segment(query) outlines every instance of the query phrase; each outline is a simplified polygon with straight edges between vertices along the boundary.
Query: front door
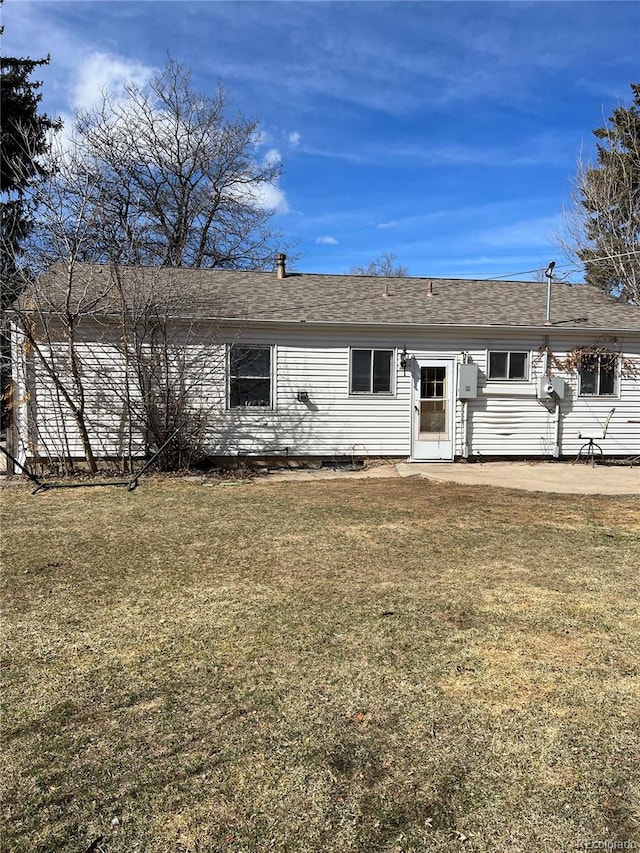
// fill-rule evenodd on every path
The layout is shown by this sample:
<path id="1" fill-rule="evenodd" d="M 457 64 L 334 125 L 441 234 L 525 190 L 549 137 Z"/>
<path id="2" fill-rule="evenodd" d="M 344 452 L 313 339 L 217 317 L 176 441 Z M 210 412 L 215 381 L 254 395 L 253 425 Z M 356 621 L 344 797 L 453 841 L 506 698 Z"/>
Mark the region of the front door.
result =
<path id="1" fill-rule="evenodd" d="M 415 358 L 413 371 L 412 420 L 412 461 L 452 461 L 454 454 L 454 375 L 455 363 L 453 359 L 423 358 Z"/>

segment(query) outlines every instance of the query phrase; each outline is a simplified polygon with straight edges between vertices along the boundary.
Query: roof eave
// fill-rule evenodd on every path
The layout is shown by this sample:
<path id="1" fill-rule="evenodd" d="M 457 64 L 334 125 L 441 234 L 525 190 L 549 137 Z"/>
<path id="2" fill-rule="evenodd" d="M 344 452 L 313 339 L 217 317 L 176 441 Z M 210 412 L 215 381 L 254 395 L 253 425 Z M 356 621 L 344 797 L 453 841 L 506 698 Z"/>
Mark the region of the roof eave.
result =
<path id="1" fill-rule="evenodd" d="M 243 323 L 257 326 L 262 325 L 272 326 L 277 325 L 315 327 L 326 328 L 326 327 L 343 328 L 348 325 L 361 328 L 422 329 L 469 330 L 473 329 L 494 330 L 525 330 L 547 334 L 552 331 L 592 332 L 605 333 L 631 333 L 640 334 L 640 328 L 613 326 L 609 327 L 579 326 L 569 326 L 562 323 L 549 325 L 541 324 L 536 325 L 520 324 L 442 323 L 421 323 L 362 321 L 329 321 L 307 320 L 293 320 L 258 318 L 240 318 L 236 317 L 200 318 L 193 317 L 184 319 L 195 321 L 225 323 Z"/>
<path id="2" fill-rule="evenodd" d="M 233 316 L 224 316 L 182 315 L 174 316 L 173 320 L 185 323 L 207 323 L 260 326 L 277 326 L 331 328 L 341 328 L 350 327 L 380 329 L 403 329 L 458 330 L 525 331 L 540 333 L 546 335 L 552 332 L 571 332 L 613 334 L 640 334 L 640 327 L 606 326 L 571 326 L 559 321 L 550 325 L 540 324 L 474 323 L 433 323 L 362 321 L 351 320 L 347 321 L 325 321 L 321 320 L 253 318 Z M 122 315 L 114 312 L 93 312 L 83 315 L 85 319 L 117 319 Z M 58 316 L 58 311 L 39 311 L 40 314 Z M 23 312 L 9 309 L 8 314 L 18 314 Z"/>

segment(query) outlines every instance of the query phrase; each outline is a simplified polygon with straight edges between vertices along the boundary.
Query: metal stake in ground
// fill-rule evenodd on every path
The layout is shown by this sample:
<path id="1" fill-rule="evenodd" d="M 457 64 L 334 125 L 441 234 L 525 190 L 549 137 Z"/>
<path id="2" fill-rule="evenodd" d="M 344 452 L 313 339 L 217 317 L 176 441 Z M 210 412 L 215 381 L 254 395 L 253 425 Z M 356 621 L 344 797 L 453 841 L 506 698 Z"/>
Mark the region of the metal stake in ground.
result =
<path id="1" fill-rule="evenodd" d="M 36 484 L 37 488 L 33 493 L 34 495 L 37 490 L 47 487 L 38 478 L 36 475 L 31 472 L 24 464 L 19 462 L 14 456 L 1 445 L 0 444 L 0 449 L 11 462 L 25 473 L 30 480 Z"/>
<path id="2" fill-rule="evenodd" d="M 16 465 L 27 475 L 30 480 L 36 484 L 36 488 L 32 492 L 33 495 L 40 491 L 46 491 L 54 489 L 65 489 L 95 487 L 127 487 L 127 491 L 133 491 L 137 486 L 140 478 L 150 467 L 178 433 L 180 429 L 176 429 L 172 434 L 146 463 L 136 475 L 127 481 L 117 481 L 96 483 L 94 482 L 72 483 L 47 483 L 42 481 L 34 474 L 22 463 L 18 462 L 4 447 L 0 446 L 0 450 Z"/>
<path id="3" fill-rule="evenodd" d="M 132 491 L 137 487 L 139 479 L 142 475 L 153 463 L 156 459 L 170 443 L 180 430 L 176 429 L 168 439 L 163 444 L 158 450 L 136 475 L 129 481 L 128 487 L 128 491 Z"/>

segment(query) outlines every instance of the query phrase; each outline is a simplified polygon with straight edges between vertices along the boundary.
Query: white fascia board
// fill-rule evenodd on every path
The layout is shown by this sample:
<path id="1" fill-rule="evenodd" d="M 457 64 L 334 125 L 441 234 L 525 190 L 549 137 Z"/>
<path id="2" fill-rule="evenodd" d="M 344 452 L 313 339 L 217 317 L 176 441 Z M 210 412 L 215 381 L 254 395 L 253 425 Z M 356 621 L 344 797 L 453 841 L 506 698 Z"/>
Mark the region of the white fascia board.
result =
<path id="1" fill-rule="evenodd" d="M 399 322 L 333 321 L 273 319 L 257 318 L 197 316 L 187 317 L 175 317 L 173 321 L 188 324 L 207 324 L 212 323 L 238 326 L 244 324 L 258 327 L 262 326 L 273 327 L 278 325 L 296 328 L 301 326 L 321 328 L 336 328 L 345 329 L 351 327 L 362 329 L 434 330 L 495 331 L 515 332 L 520 331 L 534 332 L 549 335 L 553 333 L 632 334 L 640 335 L 640 328 L 618 327 L 600 327 L 555 325 L 473 324 L 439 323 L 403 323 Z M 83 319 L 105 320 L 114 319 L 118 320 L 121 315 L 113 313 L 96 313 L 83 315 Z M 45 314 L 50 313 L 57 317 L 57 312 L 41 312 Z"/>
<path id="2" fill-rule="evenodd" d="M 253 326 L 267 326 L 271 327 L 279 325 L 297 328 L 301 326 L 345 329 L 351 327 L 356 327 L 362 329 L 397 329 L 408 330 L 413 329 L 483 331 L 491 330 L 515 332 L 520 331 L 534 332 L 549 335 L 553 333 L 571 333 L 582 334 L 586 333 L 607 334 L 635 334 L 640 336 L 640 328 L 606 327 L 576 327 L 560 325 L 556 326 L 531 325 L 491 324 L 397 323 L 370 322 L 352 321 L 346 322 L 328 321 L 284 320 L 221 317 L 219 318 L 198 318 L 198 322 L 215 322 L 233 325 L 242 324 L 249 324 Z M 186 322 L 194 322 L 196 318 L 192 318 Z"/>

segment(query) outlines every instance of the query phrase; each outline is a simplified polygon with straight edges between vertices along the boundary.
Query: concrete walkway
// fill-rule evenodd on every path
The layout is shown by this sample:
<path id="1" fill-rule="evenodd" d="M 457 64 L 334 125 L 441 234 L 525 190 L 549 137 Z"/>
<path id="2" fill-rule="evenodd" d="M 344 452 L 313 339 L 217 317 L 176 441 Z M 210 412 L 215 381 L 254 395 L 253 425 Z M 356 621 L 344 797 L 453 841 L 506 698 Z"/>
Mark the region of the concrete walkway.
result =
<path id="1" fill-rule="evenodd" d="M 575 494 L 640 495 L 640 466 L 592 466 L 581 463 L 575 465 L 565 462 L 536 461 L 532 462 L 438 463 L 398 463 L 378 464 L 356 471 L 324 469 L 307 469 L 279 471 L 256 478 L 255 483 L 264 483 L 290 481 L 317 481 L 329 479 L 371 479 L 375 478 L 418 477 L 438 481 L 480 486 L 492 486 L 533 491 Z"/>

